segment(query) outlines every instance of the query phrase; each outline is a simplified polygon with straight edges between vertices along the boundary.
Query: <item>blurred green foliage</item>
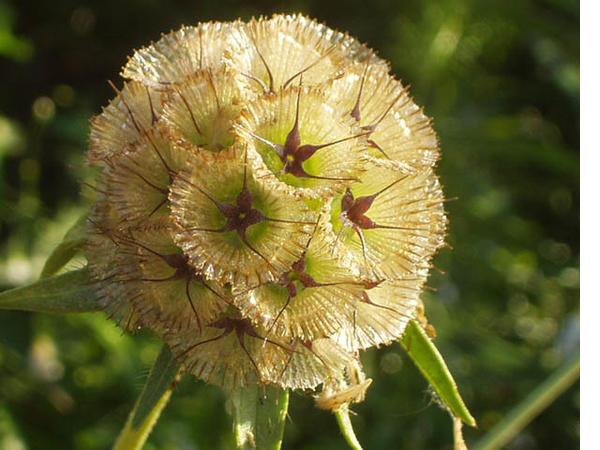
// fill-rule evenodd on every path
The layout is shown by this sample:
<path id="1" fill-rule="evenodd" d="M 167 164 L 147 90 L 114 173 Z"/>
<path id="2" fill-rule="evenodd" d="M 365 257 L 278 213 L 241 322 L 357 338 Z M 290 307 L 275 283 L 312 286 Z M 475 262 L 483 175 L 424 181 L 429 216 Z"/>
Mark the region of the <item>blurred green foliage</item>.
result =
<path id="1" fill-rule="evenodd" d="M 393 63 L 395 73 L 412 86 L 412 94 L 434 119 L 444 153 L 439 168 L 448 197 L 457 199 L 449 203 L 451 249 L 440 252 L 425 300 L 430 318 L 438 331 L 437 345 L 445 356 L 480 427 L 465 434 L 472 443 L 579 347 L 579 4 L 569 0 L 444 0 L 438 1 L 334 0 L 255 1 L 73 0 L 38 1 L 0 0 L 0 75 L 3 87 L 0 99 L 0 290 L 36 280 L 47 255 L 86 207 L 78 184 L 85 178 L 84 155 L 87 143 L 88 121 L 113 96 L 106 80 L 117 80 L 119 69 L 133 49 L 184 23 L 211 20 L 229 20 L 276 12 L 305 12 L 368 43 Z M 57 316 L 2 312 L 0 316 L 0 449 L 107 449 L 118 433 L 161 346 L 151 335 L 125 336 L 101 314 Z M 368 375 L 375 378 L 366 402 L 356 406 L 355 428 L 366 449 L 451 449 L 451 424 L 445 412 L 436 407 L 424 381 L 398 345 L 364 354 Z M 187 378 L 181 384 L 148 443 L 147 449 L 218 449 L 232 446 L 231 427 L 219 390 Z M 575 385 L 512 442 L 510 449 L 572 449 L 579 445 L 579 390 Z M 314 408 L 310 398 L 293 395 L 284 445 L 288 449 L 345 449 L 332 415 Z"/>

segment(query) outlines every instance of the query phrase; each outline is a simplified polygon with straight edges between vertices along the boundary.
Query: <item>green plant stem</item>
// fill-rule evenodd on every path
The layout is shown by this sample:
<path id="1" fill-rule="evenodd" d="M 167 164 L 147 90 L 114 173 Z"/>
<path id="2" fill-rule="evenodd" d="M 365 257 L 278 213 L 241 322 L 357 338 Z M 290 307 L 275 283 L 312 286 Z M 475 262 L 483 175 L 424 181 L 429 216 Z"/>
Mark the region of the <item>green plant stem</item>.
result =
<path id="1" fill-rule="evenodd" d="M 558 369 L 532 392 L 519 404 L 480 441 L 476 443 L 473 450 L 494 450 L 502 448 L 507 444 L 536 417 L 564 392 L 579 379 L 580 363 L 579 355 L 578 355 Z"/>
<path id="2" fill-rule="evenodd" d="M 146 383 L 125 425 L 113 447 L 113 450 L 138 450 L 142 448 L 160 415 L 170 398 L 176 383 L 178 371 L 178 365 L 169 350 L 164 346 L 153 367 Z"/>
<path id="3" fill-rule="evenodd" d="M 349 415 L 349 410 L 347 405 L 345 405 L 336 411 L 335 410 L 335 415 L 340 429 L 344 438 L 349 446 L 353 450 L 362 450 L 362 447 L 355 434 L 353 428 Z"/>
<path id="4" fill-rule="evenodd" d="M 289 400 L 289 391 L 272 386 L 255 385 L 235 389 L 229 393 L 231 411 L 234 422 L 234 431 L 237 450 L 277 450 L 281 448 Z"/>

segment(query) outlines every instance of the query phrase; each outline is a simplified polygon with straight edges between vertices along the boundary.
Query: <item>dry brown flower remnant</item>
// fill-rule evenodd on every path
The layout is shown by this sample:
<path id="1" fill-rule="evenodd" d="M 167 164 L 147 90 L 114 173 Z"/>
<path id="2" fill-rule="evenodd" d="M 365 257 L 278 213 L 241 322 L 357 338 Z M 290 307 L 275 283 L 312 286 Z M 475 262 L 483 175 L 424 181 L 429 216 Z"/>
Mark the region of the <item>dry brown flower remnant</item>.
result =
<path id="1" fill-rule="evenodd" d="M 278 15 L 244 22 L 203 23 L 166 34 L 160 40 L 135 52 L 123 69 L 124 84 L 104 111 L 93 119 L 88 163 L 99 168 L 87 255 L 107 312 L 128 331 L 143 327 L 153 330 L 170 346 L 188 372 L 208 382 L 231 388 L 253 383 L 271 383 L 282 387 L 320 392 L 317 405 L 331 409 L 363 398 L 371 380 L 365 379 L 358 351 L 390 343 L 401 337 L 408 321 L 419 317 L 420 297 L 435 252 L 444 244 L 446 224 L 443 193 L 434 171 L 439 147 L 430 122 L 399 81 L 390 74 L 388 64 L 360 42 L 301 15 Z"/>

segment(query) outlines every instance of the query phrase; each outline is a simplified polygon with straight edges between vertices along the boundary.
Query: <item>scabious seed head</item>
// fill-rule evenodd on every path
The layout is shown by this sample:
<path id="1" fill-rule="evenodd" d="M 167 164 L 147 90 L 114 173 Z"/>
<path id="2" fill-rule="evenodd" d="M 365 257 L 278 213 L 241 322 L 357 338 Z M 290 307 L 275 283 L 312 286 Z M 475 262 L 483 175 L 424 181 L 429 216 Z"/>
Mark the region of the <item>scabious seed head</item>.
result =
<path id="1" fill-rule="evenodd" d="M 358 351 L 390 343 L 402 336 L 408 320 L 424 320 L 420 295 L 436 251 L 444 244 L 446 225 L 443 193 L 434 171 L 439 147 L 429 120 L 411 99 L 403 85 L 390 74 L 388 64 L 356 40 L 305 17 L 277 15 L 244 23 L 203 23 L 166 34 L 160 40 L 134 53 L 122 71 L 125 83 L 102 113 L 93 119 L 88 162 L 100 171 L 94 188 L 96 197 L 89 220 L 87 258 L 107 312 L 125 329 L 151 328 L 169 345 L 187 371 L 208 382 L 231 388 L 251 383 L 269 383 L 292 389 L 319 390 L 318 406 L 331 409 L 362 399 L 371 381 L 363 374 Z"/>

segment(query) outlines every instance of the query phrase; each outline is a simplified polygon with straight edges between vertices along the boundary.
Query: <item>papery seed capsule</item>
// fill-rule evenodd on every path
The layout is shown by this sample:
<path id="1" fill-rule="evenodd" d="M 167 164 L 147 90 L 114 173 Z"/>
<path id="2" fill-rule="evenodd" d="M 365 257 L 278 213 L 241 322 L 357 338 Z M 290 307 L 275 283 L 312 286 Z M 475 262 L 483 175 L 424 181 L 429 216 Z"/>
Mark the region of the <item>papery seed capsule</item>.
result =
<path id="1" fill-rule="evenodd" d="M 187 170 L 180 174 L 171 189 L 172 214 L 178 226 L 176 241 L 190 258 L 191 263 L 208 278 L 238 286 L 249 287 L 277 279 L 301 254 L 315 224 L 315 216 L 300 198 L 272 190 L 269 185 L 254 178 L 245 153 L 243 157 L 235 151 L 217 153 L 198 153 L 189 160 Z"/>
<path id="2" fill-rule="evenodd" d="M 102 112 L 91 120 L 90 146 L 88 157 L 88 162 L 93 165 L 99 164 L 115 155 L 125 151 L 130 145 L 134 144 L 144 136 L 156 123 L 162 108 L 162 103 L 159 93 L 137 82 L 133 81 L 125 84 L 122 90 L 118 91 L 113 83 L 117 95 Z"/>
<path id="3" fill-rule="evenodd" d="M 305 195 L 315 197 L 328 196 L 341 191 L 352 182 L 358 181 L 365 167 L 366 133 L 358 128 L 350 117 L 343 118 L 327 101 L 326 90 L 310 89 L 299 87 L 289 89 L 277 95 L 255 101 L 242 111 L 241 120 L 234 125 L 238 133 L 244 137 L 247 147 L 259 153 L 268 170 L 262 177 L 269 180 L 279 180 Z"/>
<path id="4" fill-rule="evenodd" d="M 205 325 L 217 319 L 228 307 L 231 303 L 225 290 L 216 284 L 204 279 L 189 262 L 189 258 L 172 242 L 173 227 L 167 220 L 159 219 L 133 230 L 127 235 L 119 237 L 120 246 L 120 262 L 122 273 L 127 273 L 126 278 L 132 289 L 138 292 L 130 301 L 134 308 L 148 325 L 171 332 L 191 328 L 195 329 L 200 333 Z"/>
<path id="5" fill-rule="evenodd" d="M 403 172 L 413 172 L 433 166 L 439 158 L 438 142 L 437 137 L 431 125 L 431 121 L 411 99 L 407 90 L 402 84 L 391 76 L 385 68 L 368 61 L 364 64 L 356 65 L 342 77 L 332 82 L 328 95 L 329 102 L 335 103 L 335 109 L 354 119 L 361 129 L 366 132 L 367 156 L 381 164 L 386 164 Z"/>
<path id="6" fill-rule="evenodd" d="M 290 270 L 284 273 L 274 282 L 266 283 L 235 296 L 233 300 L 243 314 L 250 314 L 254 308 L 255 315 L 272 334 L 305 341 L 313 341 L 317 339 L 332 336 L 341 329 L 352 327 L 356 311 L 363 294 L 363 285 L 348 267 L 343 266 L 337 258 L 332 255 L 329 243 L 321 238 L 323 231 L 316 227 L 303 253 L 292 264 Z"/>
<path id="7" fill-rule="evenodd" d="M 186 147 L 199 147 L 211 151 L 219 151 L 230 147 L 234 141 L 231 124 L 233 119 L 237 118 L 244 103 L 243 101 L 248 94 L 243 92 L 243 88 L 235 82 L 232 71 L 221 69 L 217 70 L 202 70 L 191 76 L 182 84 L 174 88 L 166 102 L 163 118 L 165 127 L 170 131 L 173 140 Z"/>
<path id="8" fill-rule="evenodd" d="M 199 24 L 193 27 L 185 26 L 178 30 L 164 35 L 157 42 L 135 52 L 123 69 L 121 75 L 127 79 L 132 79 L 156 89 L 163 90 L 168 90 L 175 84 L 182 83 L 186 78 L 200 70 L 218 68 L 222 66 L 222 59 L 231 44 L 230 39 L 232 31 L 240 27 L 241 22 L 225 23 L 211 22 Z"/>
<path id="9" fill-rule="evenodd" d="M 269 379 L 270 382 L 280 385 L 285 388 L 298 389 L 314 389 L 319 385 L 331 379 L 343 378 L 345 369 L 355 361 L 356 357 L 343 349 L 331 339 L 319 339 L 312 341 L 293 340 L 289 345 L 292 350 L 282 370 L 274 373 Z"/>
<path id="10" fill-rule="evenodd" d="M 333 338 L 337 342 L 345 349 L 352 352 L 382 345 L 388 345 L 402 335 L 409 321 L 417 317 L 417 310 L 419 303 L 418 298 L 424 279 L 420 278 L 412 278 L 410 276 L 402 280 L 388 280 L 370 283 L 366 282 L 364 291 L 362 292 L 361 301 L 357 304 L 353 322 L 351 326 L 341 328 Z"/>
<path id="11" fill-rule="evenodd" d="M 371 380 L 364 377 L 358 351 L 400 339 L 409 320 L 425 320 L 420 296 L 435 253 L 444 243 L 446 224 L 443 193 L 434 169 L 438 156 L 438 142 L 429 120 L 411 98 L 402 84 L 389 74 L 389 65 L 356 40 L 300 15 L 278 15 L 249 22 L 197 24 L 169 33 L 133 54 L 121 72 L 127 80 L 107 107 L 92 122 L 88 162 L 99 169 L 85 255 L 105 310 L 127 331 L 146 326 L 167 343 L 186 371 L 206 381 L 230 388 L 255 383 L 305 390 L 321 389 L 316 404 L 331 410 L 363 399 Z"/>
<path id="12" fill-rule="evenodd" d="M 371 165 L 359 183 L 352 184 L 345 193 L 335 198 L 331 205 L 329 217 L 333 231 L 336 235 L 335 245 L 336 251 L 350 252 L 356 264 L 367 278 L 376 279 L 396 279 L 411 276 L 427 276 L 431 258 L 444 241 L 446 222 L 443 206 L 444 199 L 438 179 L 430 169 L 414 174 L 406 174 L 385 166 Z"/>
<path id="13" fill-rule="evenodd" d="M 168 215 L 168 190 L 176 173 L 182 169 L 188 156 L 188 151 L 180 146 L 175 142 L 159 128 L 155 127 L 139 139 L 136 144 L 132 146 L 126 151 L 116 155 L 108 160 L 104 178 L 108 195 L 111 203 L 121 218 L 131 223 L 143 223 Z"/>
<path id="14" fill-rule="evenodd" d="M 363 60 L 371 57 L 380 65 L 386 66 L 383 62 L 374 56 L 372 51 L 349 36 L 332 30 L 314 21 L 300 15 L 283 16 L 277 15 L 270 19 L 253 19 L 247 24 L 232 32 L 233 39 L 232 50 L 227 58 L 227 64 L 239 71 L 244 81 L 259 94 L 271 94 L 284 90 L 295 83 L 302 75 L 307 86 L 311 86 L 329 81 L 341 75 L 345 66 L 354 60 Z"/>
<path id="15" fill-rule="evenodd" d="M 244 319 L 238 313 L 223 316 L 223 317 L 208 324 L 202 333 L 198 334 L 194 329 L 189 332 L 166 333 L 165 338 L 167 343 L 171 345 L 176 356 L 184 365 L 189 372 L 206 381 L 219 384 L 227 388 L 242 386 L 251 383 L 264 383 L 273 378 L 275 373 L 281 372 L 293 351 L 285 342 L 274 336 L 265 339 L 265 331 L 252 325 L 248 319 Z"/>

